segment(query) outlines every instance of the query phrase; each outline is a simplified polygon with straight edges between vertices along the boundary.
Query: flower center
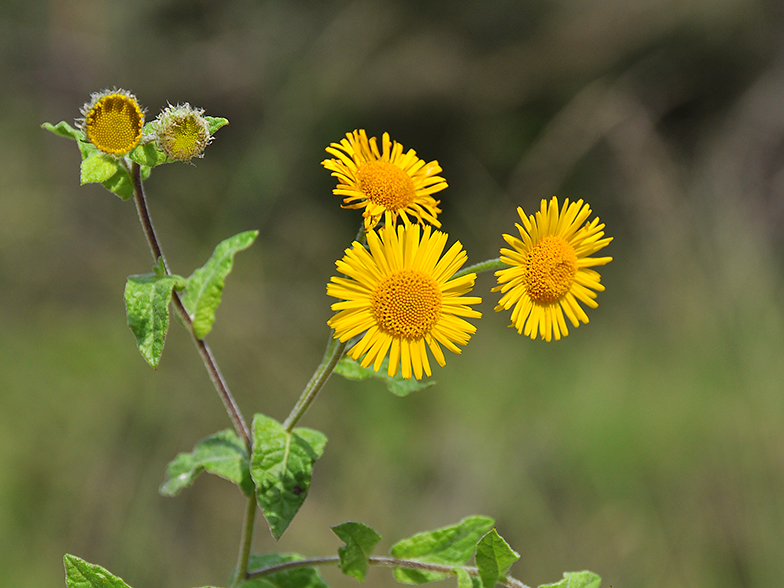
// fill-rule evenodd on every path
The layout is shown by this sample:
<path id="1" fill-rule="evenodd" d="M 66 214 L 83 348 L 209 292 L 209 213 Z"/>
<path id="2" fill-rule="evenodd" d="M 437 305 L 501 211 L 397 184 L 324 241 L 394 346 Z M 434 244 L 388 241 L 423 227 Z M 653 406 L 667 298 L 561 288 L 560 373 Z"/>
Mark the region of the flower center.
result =
<path id="1" fill-rule="evenodd" d="M 552 303 L 561 299 L 569 290 L 574 282 L 574 278 L 577 272 L 577 256 L 573 247 L 561 237 L 551 235 L 545 237 L 540 241 L 528 252 L 525 264 L 524 286 L 527 292 L 533 302 L 544 304 Z"/>
<path id="2" fill-rule="evenodd" d="M 141 138 L 143 119 L 141 111 L 133 99 L 120 94 L 111 94 L 100 99 L 90 110 L 85 119 L 86 130 L 88 139 L 100 150 L 118 155 L 126 153 L 135 147 Z"/>
<path id="3" fill-rule="evenodd" d="M 377 285 L 371 296 L 371 312 L 380 329 L 391 336 L 411 340 L 422 339 L 432 328 L 441 317 L 442 298 L 441 291 L 435 280 L 426 273 L 413 270 L 401 270 L 381 280 Z"/>
<path id="4" fill-rule="evenodd" d="M 414 183 L 411 177 L 401 168 L 389 162 L 381 160 L 373 160 L 360 165 L 357 172 L 360 189 L 370 201 L 387 209 L 395 211 L 405 208 L 414 201 L 416 194 Z"/>
<path id="5" fill-rule="evenodd" d="M 200 125 L 194 116 L 189 116 L 174 123 L 170 131 L 171 142 L 169 146 L 172 156 L 176 159 L 188 159 L 198 154 L 203 150 L 205 143 L 208 139 L 209 135 L 204 126 Z"/>

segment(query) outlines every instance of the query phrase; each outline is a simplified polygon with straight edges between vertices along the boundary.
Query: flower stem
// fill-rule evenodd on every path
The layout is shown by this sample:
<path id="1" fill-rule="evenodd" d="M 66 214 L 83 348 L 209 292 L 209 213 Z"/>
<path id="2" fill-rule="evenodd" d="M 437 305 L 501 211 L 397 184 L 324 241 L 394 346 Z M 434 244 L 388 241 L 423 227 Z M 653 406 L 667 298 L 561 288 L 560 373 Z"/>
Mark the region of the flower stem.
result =
<path id="1" fill-rule="evenodd" d="M 387 557 L 372 556 L 368 558 L 368 564 L 379 566 L 414 569 L 451 575 L 455 575 L 458 568 L 465 570 L 470 576 L 479 576 L 478 568 L 471 566 L 454 566 Z M 247 579 L 259 577 L 297 568 L 339 564 L 339 556 L 330 556 L 328 557 L 310 558 L 285 562 L 273 565 L 247 573 Z M 499 583 L 510 588 L 529 588 L 526 584 L 508 576 L 505 576 L 499 579 Z"/>
<path id="2" fill-rule="evenodd" d="M 248 577 L 248 564 L 251 551 L 253 536 L 253 532 L 257 507 L 257 502 L 255 493 L 248 499 L 240 545 L 240 549 L 235 576 L 231 584 L 231 588 L 235 588 L 237 586 Z"/>
<path id="3" fill-rule="evenodd" d="M 500 269 L 507 267 L 507 264 L 503 263 L 500 258 L 494 258 L 496 259 L 487 260 L 462 269 L 453 275 L 452 279 L 461 277 L 471 273 L 478 273 Z"/>
<path id="4" fill-rule="evenodd" d="M 289 415 L 283 423 L 283 428 L 290 433 L 296 424 L 308 409 L 330 376 L 344 352 L 347 344 L 333 338 L 331 333 L 329 342 L 326 349 L 321 363 L 316 370 Z"/>
<path id="5" fill-rule="evenodd" d="M 191 335 L 207 371 L 224 405 L 237 433 L 243 440 L 250 452 L 252 445 L 252 440 L 248 426 L 238 406 L 225 381 L 214 357 L 208 345 L 194 333 L 192 320 L 184 306 L 178 293 L 174 290 L 172 300 L 175 309 Z M 129 170 L 133 185 L 133 195 L 140 221 L 152 255 L 156 263 L 160 260 L 167 274 L 171 273 L 154 229 L 147 204 L 141 176 L 141 169 L 139 163 L 133 162 Z"/>

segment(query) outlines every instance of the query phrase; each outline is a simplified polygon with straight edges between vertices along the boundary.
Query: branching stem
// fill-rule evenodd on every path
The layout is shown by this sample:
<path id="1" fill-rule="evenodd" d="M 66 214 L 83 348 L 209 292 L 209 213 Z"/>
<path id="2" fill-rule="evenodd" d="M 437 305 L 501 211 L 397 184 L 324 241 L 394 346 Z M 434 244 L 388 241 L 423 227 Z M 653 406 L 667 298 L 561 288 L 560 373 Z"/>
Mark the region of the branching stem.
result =
<path id="1" fill-rule="evenodd" d="M 237 433 L 243 440 L 250 452 L 252 448 L 252 440 L 249 428 L 238 406 L 225 381 L 209 346 L 195 335 L 191 318 L 183 305 L 179 294 L 175 291 L 172 298 L 174 308 L 189 331 L 210 377 L 224 405 Z M 154 229 L 147 204 L 141 176 L 141 169 L 139 163 L 133 162 L 129 170 L 132 179 L 134 199 L 141 224 L 153 257 L 156 264 L 160 259 L 167 274 L 171 273 Z"/>
<path id="2" fill-rule="evenodd" d="M 345 351 L 346 344 L 335 339 L 330 334 L 330 340 L 325 351 L 322 361 L 307 384 L 300 397 L 287 418 L 283 423 L 283 427 L 287 432 L 291 432 L 296 424 L 305 413 L 312 403 L 332 373 L 335 367 Z"/>

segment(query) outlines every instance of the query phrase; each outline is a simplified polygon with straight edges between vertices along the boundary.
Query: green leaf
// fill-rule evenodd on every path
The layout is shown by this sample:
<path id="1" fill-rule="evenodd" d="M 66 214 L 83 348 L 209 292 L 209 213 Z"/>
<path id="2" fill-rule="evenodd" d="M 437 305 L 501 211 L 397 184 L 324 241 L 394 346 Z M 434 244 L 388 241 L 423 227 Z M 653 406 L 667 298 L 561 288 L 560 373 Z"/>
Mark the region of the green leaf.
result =
<path id="1" fill-rule="evenodd" d="M 369 367 L 362 367 L 359 362 L 345 355 L 338 363 L 335 368 L 334 372 L 350 380 L 359 381 L 371 378 L 380 380 L 386 384 L 388 390 L 397 396 L 404 397 L 414 392 L 428 388 L 436 384 L 435 380 L 419 381 L 414 378 L 407 379 L 403 379 L 400 371 L 393 377 L 388 376 L 388 358 L 385 358 L 378 372 Z"/>
<path id="2" fill-rule="evenodd" d="M 338 548 L 339 560 L 339 567 L 343 573 L 353 577 L 359 581 L 364 582 L 368 566 L 368 559 L 373 549 L 381 539 L 380 535 L 374 530 L 368 526 L 358 522 L 347 522 L 332 527 L 333 532 L 346 544 Z"/>
<path id="3" fill-rule="evenodd" d="M 169 304 L 174 286 L 183 281 L 182 277 L 170 275 L 159 277 L 154 274 L 130 275 L 126 284 L 124 295 L 128 325 L 136 337 L 139 350 L 144 358 L 153 368 L 157 368 L 162 353 L 169 324 Z"/>
<path id="4" fill-rule="evenodd" d="M 484 588 L 493 588 L 497 583 L 508 571 L 511 565 L 520 558 L 519 554 L 512 550 L 504 539 L 498 535 L 497 530 L 493 529 L 478 541 L 476 552 L 476 563 Z"/>
<path id="5" fill-rule="evenodd" d="M 483 588 L 482 581 L 478 576 L 470 575 L 465 568 L 459 567 L 454 570 L 457 577 L 458 588 Z"/>
<path id="6" fill-rule="evenodd" d="M 82 161 L 80 170 L 80 182 L 82 185 L 90 183 L 102 183 L 113 177 L 119 170 L 118 161 L 114 159 L 96 151 L 90 154 Z"/>
<path id="7" fill-rule="evenodd" d="M 543 585 L 538 588 L 598 588 L 601 584 L 601 577 L 594 573 L 589 571 L 581 571 L 579 572 L 568 572 L 564 573 L 564 579 L 556 583 Z"/>
<path id="8" fill-rule="evenodd" d="M 244 581 L 240 584 L 238 588 L 328 588 L 321 578 L 315 567 L 300 567 L 269 574 Z M 292 553 L 286 554 L 271 553 L 262 555 L 251 555 L 249 562 L 249 570 L 254 571 L 270 567 L 275 565 L 304 559 L 302 555 Z"/>
<path id="9" fill-rule="evenodd" d="M 80 130 L 74 128 L 63 120 L 55 125 L 46 122 L 41 125 L 42 128 L 60 136 L 78 141 L 84 140 L 84 133 Z"/>
<path id="10" fill-rule="evenodd" d="M 222 127 L 229 124 L 229 122 L 226 118 L 205 116 L 204 118 L 207 122 L 208 127 L 210 136 L 212 135 L 218 130 Z"/>
<path id="11" fill-rule="evenodd" d="M 184 488 L 190 486 L 202 471 L 219 476 L 237 485 L 246 496 L 252 496 L 254 489 L 253 481 L 250 476 L 248 452 L 243 442 L 233 430 L 228 429 L 210 436 L 198 442 L 191 453 L 181 453 L 167 465 L 166 479 L 160 488 L 160 493 L 165 496 L 175 496 Z"/>
<path id="12" fill-rule="evenodd" d="M 234 255 L 239 251 L 246 249 L 252 244 L 258 235 L 258 231 L 248 231 L 236 235 L 219 243 L 210 259 L 203 267 L 196 270 L 188 279 L 188 283 L 182 298 L 182 302 L 192 319 L 194 332 L 197 338 L 201 339 L 209 333 L 215 318 L 215 312 L 221 301 L 221 296 L 226 277 L 232 268 Z"/>
<path id="13" fill-rule="evenodd" d="M 289 433 L 275 420 L 260 414 L 255 414 L 253 422 L 253 454 L 251 460 L 251 475 L 257 489 L 257 499 L 274 537 L 279 538 L 288 526 L 305 499 L 311 483 L 312 469 L 315 462 L 322 454 L 327 440 L 323 434 L 314 430 L 303 428 L 298 428 Z"/>
<path id="14" fill-rule="evenodd" d="M 69 588 L 129 588 L 125 582 L 98 565 L 91 564 L 73 555 L 67 554 L 64 557 L 64 564 L 66 576 L 66 583 Z"/>
<path id="15" fill-rule="evenodd" d="M 462 520 L 458 524 L 419 534 L 399 542 L 392 547 L 391 553 L 393 557 L 452 566 L 464 565 L 474 553 L 478 540 L 494 526 L 493 518 L 481 516 L 472 516 Z M 441 573 L 402 568 L 394 568 L 395 579 L 403 583 L 416 584 L 445 579 L 446 575 Z"/>
<path id="16" fill-rule="evenodd" d="M 139 145 L 130 152 L 128 156 L 131 160 L 143 165 L 151 168 L 163 164 L 168 163 L 169 161 L 165 153 L 159 149 L 156 143 L 151 141 L 147 143 Z"/>

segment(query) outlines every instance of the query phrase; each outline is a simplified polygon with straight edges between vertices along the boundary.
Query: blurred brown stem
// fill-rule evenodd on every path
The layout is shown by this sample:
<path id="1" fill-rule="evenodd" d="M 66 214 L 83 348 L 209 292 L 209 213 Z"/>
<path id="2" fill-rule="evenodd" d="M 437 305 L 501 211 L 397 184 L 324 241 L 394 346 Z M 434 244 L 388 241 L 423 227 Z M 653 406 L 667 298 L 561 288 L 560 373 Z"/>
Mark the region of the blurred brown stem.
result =
<path id="1" fill-rule="evenodd" d="M 173 291 L 172 301 L 176 311 L 191 335 L 207 371 L 224 405 L 237 433 L 243 440 L 249 451 L 252 451 L 252 440 L 249 428 L 238 406 L 225 381 L 214 357 L 208 345 L 194 333 L 192 320 L 184 306 L 178 293 Z M 163 253 L 152 222 L 146 200 L 141 175 L 141 166 L 133 161 L 129 170 L 133 185 L 133 195 L 140 221 L 153 257 L 157 264 L 160 260 L 167 274 L 171 273 Z"/>

